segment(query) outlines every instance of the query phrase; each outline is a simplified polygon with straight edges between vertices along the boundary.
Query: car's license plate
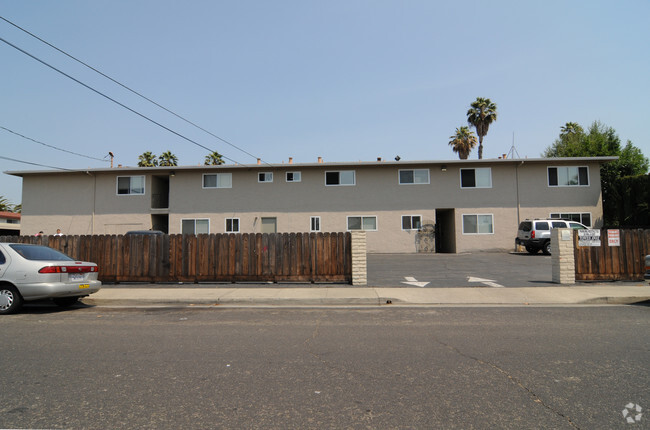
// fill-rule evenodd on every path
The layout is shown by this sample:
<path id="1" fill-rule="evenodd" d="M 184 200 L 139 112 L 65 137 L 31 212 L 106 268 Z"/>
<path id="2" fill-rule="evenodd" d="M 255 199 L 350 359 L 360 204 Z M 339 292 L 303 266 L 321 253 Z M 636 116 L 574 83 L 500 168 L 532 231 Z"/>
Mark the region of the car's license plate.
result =
<path id="1" fill-rule="evenodd" d="M 84 289 L 89 288 L 89 284 L 80 284 L 79 287 L 80 289 Z"/>
<path id="2" fill-rule="evenodd" d="M 72 281 L 78 281 L 83 280 L 84 276 L 82 273 L 69 273 L 69 280 Z"/>

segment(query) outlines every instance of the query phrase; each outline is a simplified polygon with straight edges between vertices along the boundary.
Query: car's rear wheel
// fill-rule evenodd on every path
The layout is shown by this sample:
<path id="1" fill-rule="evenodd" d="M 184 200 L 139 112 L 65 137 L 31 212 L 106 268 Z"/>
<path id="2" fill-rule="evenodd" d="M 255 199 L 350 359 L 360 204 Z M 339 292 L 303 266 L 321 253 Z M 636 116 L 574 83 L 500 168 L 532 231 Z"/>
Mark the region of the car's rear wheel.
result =
<path id="1" fill-rule="evenodd" d="M 538 253 L 539 249 L 531 246 L 530 245 L 526 245 L 525 247 L 528 253 L 529 252 L 530 254 L 534 254 Z"/>
<path id="2" fill-rule="evenodd" d="M 80 297 L 61 297 L 57 298 L 52 298 L 53 301 L 57 306 L 66 308 L 71 306 L 77 303 L 79 298 Z"/>
<path id="3" fill-rule="evenodd" d="M 8 285 L 0 285 L 0 314 L 9 314 L 15 312 L 22 306 L 23 300 L 15 287 Z"/>
<path id="4" fill-rule="evenodd" d="M 551 245 L 550 241 L 546 241 L 543 247 L 543 253 L 546 255 L 551 255 Z"/>

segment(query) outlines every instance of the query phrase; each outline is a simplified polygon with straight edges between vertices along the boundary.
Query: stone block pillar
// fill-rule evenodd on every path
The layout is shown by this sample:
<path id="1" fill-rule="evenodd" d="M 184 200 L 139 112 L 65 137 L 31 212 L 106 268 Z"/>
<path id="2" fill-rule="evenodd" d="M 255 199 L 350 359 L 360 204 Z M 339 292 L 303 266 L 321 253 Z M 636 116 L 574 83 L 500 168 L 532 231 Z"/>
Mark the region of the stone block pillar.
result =
<path id="1" fill-rule="evenodd" d="M 351 234 L 352 266 L 352 286 L 367 286 L 367 256 L 366 233 L 365 231 L 352 231 Z"/>
<path id="2" fill-rule="evenodd" d="M 575 284 L 575 266 L 574 253 L 573 230 L 569 228 L 556 228 L 551 231 L 552 277 L 553 282 L 561 284 Z"/>

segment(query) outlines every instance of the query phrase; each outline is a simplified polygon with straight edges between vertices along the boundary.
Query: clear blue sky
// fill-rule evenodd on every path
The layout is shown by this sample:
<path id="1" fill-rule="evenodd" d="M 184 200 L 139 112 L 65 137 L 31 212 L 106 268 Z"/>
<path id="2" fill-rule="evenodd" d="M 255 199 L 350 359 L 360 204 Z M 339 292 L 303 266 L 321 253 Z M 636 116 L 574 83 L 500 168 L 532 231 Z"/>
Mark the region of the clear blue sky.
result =
<path id="1" fill-rule="evenodd" d="M 430 160 L 458 159 L 447 144 L 456 127 L 466 124 L 466 110 L 476 97 L 488 97 L 497 104 L 499 114 L 484 141 L 484 158 L 495 158 L 509 151 L 514 139 L 520 157 L 536 157 L 559 136 L 560 127 L 571 120 L 587 127 L 596 119 L 615 129 L 624 144 L 629 139 L 650 157 L 650 25 L 650 2 L 643 0 L 614 2 L 601 0 L 525 2 L 517 1 L 324 0 L 235 1 L 107 0 L 0 0 L 0 15 L 266 162 L 315 162 L 320 155 L 327 161 L 369 161 L 377 159 Z M 179 165 L 202 164 L 206 151 L 162 129 L 55 72 L 0 41 L 0 125 L 45 143 L 101 159 L 111 150 L 118 164 L 136 166 L 138 155 L 148 150 L 158 154 L 170 150 L 179 157 Z M 79 65 L 1 20 L 1 37 L 137 111 L 239 163 L 256 163 L 254 158 L 181 121 Z M 108 167 L 108 163 L 56 151 L 0 130 L 0 156 L 62 168 Z M 21 202 L 21 179 L 1 174 L 0 193 L 14 203 Z M 0 159 L 0 171 L 43 168 Z"/>

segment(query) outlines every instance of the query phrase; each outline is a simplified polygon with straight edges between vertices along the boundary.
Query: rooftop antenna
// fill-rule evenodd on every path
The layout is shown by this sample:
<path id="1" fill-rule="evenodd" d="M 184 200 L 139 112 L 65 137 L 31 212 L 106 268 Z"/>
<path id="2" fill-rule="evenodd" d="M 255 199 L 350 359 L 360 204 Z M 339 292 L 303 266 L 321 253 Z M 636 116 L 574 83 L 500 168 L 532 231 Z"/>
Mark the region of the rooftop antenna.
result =
<path id="1" fill-rule="evenodd" d="M 508 153 L 507 158 L 509 159 L 513 158 L 517 158 L 520 159 L 521 158 L 516 149 L 515 146 L 514 140 L 515 140 L 514 136 L 514 132 L 513 131 L 513 136 L 512 145 L 509 152 Z M 515 156 L 516 153 L 516 157 Z"/>

